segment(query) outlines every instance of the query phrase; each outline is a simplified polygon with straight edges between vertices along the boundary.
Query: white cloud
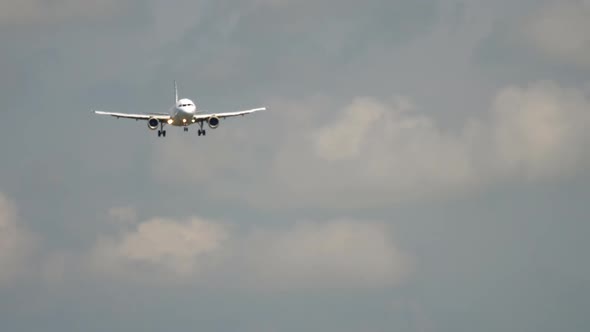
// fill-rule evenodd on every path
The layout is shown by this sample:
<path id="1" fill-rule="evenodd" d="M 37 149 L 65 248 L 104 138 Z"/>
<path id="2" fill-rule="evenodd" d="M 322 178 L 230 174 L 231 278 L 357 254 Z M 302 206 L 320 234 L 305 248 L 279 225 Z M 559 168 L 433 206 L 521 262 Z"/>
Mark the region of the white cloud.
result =
<path id="1" fill-rule="evenodd" d="M 278 180 L 289 191 L 293 198 L 308 204 L 319 198 L 318 204 L 341 205 L 345 202 L 349 207 L 373 205 L 380 205 L 402 197 L 411 197 L 427 192 L 433 192 L 451 186 L 462 187 L 471 183 L 475 177 L 470 152 L 470 146 L 462 133 L 446 132 L 438 128 L 432 118 L 419 114 L 405 98 L 396 98 L 390 103 L 385 103 L 373 98 L 357 98 L 327 125 L 311 128 L 306 140 L 296 137 L 288 139 L 276 157 L 274 165 Z"/>
<path id="2" fill-rule="evenodd" d="M 363 141 L 367 136 L 369 130 L 375 125 L 376 121 L 380 120 L 386 111 L 383 107 L 384 106 L 369 98 L 355 100 L 346 110 L 343 117 L 337 122 L 331 124 L 316 133 L 315 142 L 316 152 L 319 156 L 328 160 L 348 160 L 358 158 L 361 152 L 361 148 L 365 142 Z"/>
<path id="3" fill-rule="evenodd" d="M 590 69 L 590 36 L 587 31 L 590 31 L 590 2 L 586 0 L 564 0 L 566 1 L 550 2 L 539 9 L 529 17 L 525 19 L 522 25 L 522 31 L 526 40 L 536 49 L 552 59 L 585 67 Z"/>
<path id="4" fill-rule="evenodd" d="M 241 231 L 215 221 L 207 221 L 200 218 L 192 218 L 185 222 L 163 219 L 153 219 L 140 224 L 137 229 L 101 239 L 91 254 L 91 271 L 120 278 L 151 282 L 157 281 L 207 284 L 212 287 L 253 289 L 258 290 L 345 287 L 382 287 L 398 283 L 411 272 L 411 260 L 399 251 L 393 242 L 391 230 L 383 223 L 345 220 L 322 222 L 301 222 L 282 229 L 264 229 L 258 228 Z"/>
<path id="5" fill-rule="evenodd" d="M 410 259 L 397 248 L 392 239 L 391 229 L 385 224 L 367 221 L 337 220 L 323 223 L 313 222 L 300 222 L 288 229 L 271 231 L 261 230 L 252 233 L 244 244 L 244 252 L 238 257 L 244 260 L 252 273 L 247 273 L 248 282 L 262 289 L 289 289 L 357 287 L 377 288 L 396 284 L 402 280 L 410 273 L 412 268 Z"/>
<path id="6" fill-rule="evenodd" d="M 17 278 L 22 276 L 26 273 L 30 263 L 30 259 L 36 246 L 36 240 L 32 233 L 20 224 L 15 205 L 6 197 L 0 193 L 0 283 L 12 281 Z"/>
<path id="7" fill-rule="evenodd" d="M 162 267 L 165 272 L 169 272 L 174 277 L 187 277 L 198 273 L 201 267 L 199 263 L 201 259 L 211 253 L 219 250 L 227 235 L 227 231 L 220 225 L 194 218 L 185 223 L 164 219 L 156 218 L 140 224 L 133 231 L 125 233 L 119 238 L 102 238 L 95 249 L 94 254 L 100 263 L 115 264 L 136 263 L 145 264 L 149 267 Z"/>
<path id="8" fill-rule="evenodd" d="M 580 169 L 584 169 L 588 164 L 590 156 L 586 148 L 590 142 L 590 101 L 584 92 L 576 89 L 562 88 L 551 82 L 539 82 L 526 88 L 518 87 L 508 87 L 499 94 L 494 105 L 492 126 L 495 154 L 494 159 L 501 171 L 530 178 L 540 178 L 567 175 Z"/>

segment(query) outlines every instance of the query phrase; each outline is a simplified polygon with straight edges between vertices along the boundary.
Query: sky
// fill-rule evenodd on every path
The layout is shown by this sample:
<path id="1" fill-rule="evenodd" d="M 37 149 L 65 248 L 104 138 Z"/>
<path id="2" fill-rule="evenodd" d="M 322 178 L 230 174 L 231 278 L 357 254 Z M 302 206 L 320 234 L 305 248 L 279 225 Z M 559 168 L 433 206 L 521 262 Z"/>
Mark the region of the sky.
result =
<path id="1" fill-rule="evenodd" d="M 0 110 L 3 119 L 0 146 L 0 327 L 7 331 L 313 331 L 324 332 L 587 331 L 590 327 L 589 205 L 590 197 L 590 1 L 584 0 L 365 0 L 309 0 L 169 1 L 9 0 L 0 2 Z M 232 111 L 267 106 L 269 111 L 223 121 L 203 137 L 170 128 L 164 140 L 142 122 L 93 115 L 91 109 L 121 112 L 165 112 L 174 102 L 173 80 L 178 82 L 180 96 L 190 98 L 205 112 Z"/>

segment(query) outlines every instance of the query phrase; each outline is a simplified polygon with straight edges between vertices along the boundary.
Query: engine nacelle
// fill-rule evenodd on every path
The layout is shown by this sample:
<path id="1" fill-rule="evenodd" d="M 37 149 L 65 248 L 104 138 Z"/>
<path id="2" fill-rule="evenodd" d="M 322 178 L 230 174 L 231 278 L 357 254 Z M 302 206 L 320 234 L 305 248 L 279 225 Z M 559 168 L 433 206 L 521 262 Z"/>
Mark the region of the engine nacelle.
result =
<path id="1" fill-rule="evenodd" d="M 218 127 L 220 121 L 218 117 L 213 116 L 209 118 L 208 117 L 207 121 L 210 128 L 214 129 Z"/>
<path id="2" fill-rule="evenodd" d="M 147 124 L 148 128 L 152 130 L 153 130 L 157 129 L 159 124 L 159 120 L 155 118 L 152 117 L 148 119 Z"/>

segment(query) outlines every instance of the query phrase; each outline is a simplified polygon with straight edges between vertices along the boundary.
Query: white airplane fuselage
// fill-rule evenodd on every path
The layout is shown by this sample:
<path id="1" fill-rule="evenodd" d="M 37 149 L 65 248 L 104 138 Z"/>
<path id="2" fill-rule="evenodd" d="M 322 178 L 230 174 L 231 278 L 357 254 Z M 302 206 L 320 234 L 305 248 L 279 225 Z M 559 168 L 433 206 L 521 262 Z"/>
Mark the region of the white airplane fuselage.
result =
<path id="1" fill-rule="evenodd" d="M 179 100 L 170 110 L 171 118 L 168 122 L 169 125 L 178 126 L 186 126 L 190 125 L 194 123 L 194 117 L 197 112 L 196 106 L 192 100 L 185 98 Z"/>

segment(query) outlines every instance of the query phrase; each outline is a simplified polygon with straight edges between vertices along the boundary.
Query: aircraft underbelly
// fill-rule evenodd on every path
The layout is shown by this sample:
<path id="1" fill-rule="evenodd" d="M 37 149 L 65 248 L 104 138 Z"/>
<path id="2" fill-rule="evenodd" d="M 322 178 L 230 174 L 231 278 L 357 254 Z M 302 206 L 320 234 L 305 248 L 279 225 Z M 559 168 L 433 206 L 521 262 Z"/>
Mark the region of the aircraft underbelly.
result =
<path id="1" fill-rule="evenodd" d="M 193 123 L 192 121 L 193 115 L 192 113 L 185 112 L 181 110 L 177 110 L 174 114 L 173 118 L 172 116 L 173 121 L 172 125 L 178 126 L 182 126 L 189 125 Z"/>

